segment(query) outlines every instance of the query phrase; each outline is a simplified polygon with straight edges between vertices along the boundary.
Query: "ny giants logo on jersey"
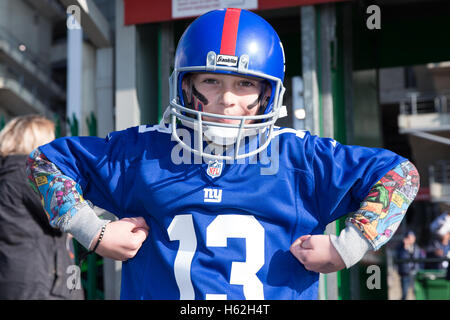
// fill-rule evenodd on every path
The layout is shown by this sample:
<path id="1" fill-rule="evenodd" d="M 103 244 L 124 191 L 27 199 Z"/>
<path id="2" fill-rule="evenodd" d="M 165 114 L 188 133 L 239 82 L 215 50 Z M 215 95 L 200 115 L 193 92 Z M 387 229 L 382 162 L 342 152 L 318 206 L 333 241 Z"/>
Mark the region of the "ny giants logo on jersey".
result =
<path id="1" fill-rule="evenodd" d="M 208 202 L 219 203 L 222 201 L 222 190 L 220 189 L 204 188 L 204 202 Z"/>

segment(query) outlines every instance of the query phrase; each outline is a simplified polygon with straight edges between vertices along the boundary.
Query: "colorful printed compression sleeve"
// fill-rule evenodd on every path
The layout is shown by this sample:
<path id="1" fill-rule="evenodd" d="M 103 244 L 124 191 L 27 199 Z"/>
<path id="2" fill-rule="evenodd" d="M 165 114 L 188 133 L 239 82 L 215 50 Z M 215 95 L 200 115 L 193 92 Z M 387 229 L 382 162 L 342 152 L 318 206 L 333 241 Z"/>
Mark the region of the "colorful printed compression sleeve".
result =
<path id="1" fill-rule="evenodd" d="M 108 222 L 97 217 L 93 209 L 91 203 L 83 198 L 81 187 L 72 178 L 65 176 L 52 162 L 51 163 L 39 149 L 35 149 L 30 155 L 27 161 L 27 174 L 29 183 L 33 189 L 40 197 L 45 211 L 50 223 L 53 227 L 61 229 L 62 231 L 71 233 L 84 247 L 89 248 L 93 239 L 104 224 Z"/>
<path id="2" fill-rule="evenodd" d="M 377 250 L 390 240 L 396 230 L 404 217 L 408 207 L 414 199 L 419 189 L 419 175 L 417 170 L 413 164 L 409 161 L 405 161 L 400 164 L 388 172 L 373 186 L 357 211 L 349 216 L 346 221 L 347 227 L 340 233 L 339 238 L 331 236 L 331 241 L 343 259 L 348 268 L 360 260 L 369 249 Z"/>

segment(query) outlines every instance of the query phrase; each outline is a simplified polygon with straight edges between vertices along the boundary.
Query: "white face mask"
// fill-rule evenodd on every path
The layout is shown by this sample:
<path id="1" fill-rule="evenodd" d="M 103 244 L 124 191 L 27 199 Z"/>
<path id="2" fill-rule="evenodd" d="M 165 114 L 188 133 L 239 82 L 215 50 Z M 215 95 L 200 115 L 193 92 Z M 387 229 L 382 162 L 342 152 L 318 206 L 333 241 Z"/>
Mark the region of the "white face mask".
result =
<path id="1" fill-rule="evenodd" d="M 286 116 L 285 112 L 279 112 L 283 109 L 281 104 L 285 90 L 282 83 L 281 79 L 268 75 L 252 71 L 246 71 L 245 75 L 268 80 L 274 82 L 275 86 L 272 89 L 273 99 L 268 103 L 271 111 L 266 114 L 251 116 L 233 116 L 228 119 L 254 122 L 250 124 L 241 123 L 225 125 L 211 121 L 201 121 L 202 117 L 214 118 L 227 118 L 228 117 L 191 109 L 180 104 L 179 91 L 178 87 L 181 83 L 178 75 L 183 72 L 200 72 L 208 71 L 208 69 L 186 68 L 174 69 L 170 79 L 170 103 L 163 117 L 162 124 L 167 123 L 171 125 L 172 136 L 174 140 L 178 142 L 181 147 L 195 154 L 209 159 L 226 160 L 231 160 L 245 158 L 261 152 L 268 146 L 276 120 L 281 116 Z M 194 137 L 196 148 L 183 142 L 177 132 L 177 121 L 197 132 L 202 132 L 202 137 Z M 253 137 L 263 136 L 269 138 L 260 143 L 255 150 L 249 151 L 239 152 L 245 144 L 244 138 L 249 137 L 253 140 Z M 202 141 L 210 142 L 212 147 L 216 146 L 220 149 L 223 147 L 230 148 L 234 148 L 233 156 L 223 155 L 203 149 L 203 145 Z M 215 66 L 215 70 L 232 71 L 239 75 L 241 71 L 233 67 Z M 202 124 L 202 128 L 198 127 Z"/>

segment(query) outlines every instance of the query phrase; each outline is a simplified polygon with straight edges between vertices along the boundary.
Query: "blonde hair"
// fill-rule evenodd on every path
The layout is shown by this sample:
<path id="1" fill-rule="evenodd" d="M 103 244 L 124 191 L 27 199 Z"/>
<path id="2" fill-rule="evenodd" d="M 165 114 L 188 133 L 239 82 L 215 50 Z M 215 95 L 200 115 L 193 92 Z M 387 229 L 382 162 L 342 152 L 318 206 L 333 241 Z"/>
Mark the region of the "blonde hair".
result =
<path id="1" fill-rule="evenodd" d="M 26 115 L 14 118 L 8 122 L 4 128 L 0 132 L 0 156 L 6 156 L 16 154 L 24 154 L 28 155 L 33 150 L 39 146 L 50 142 L 55 139 L 55 126 L 53 122 L 43 116 L 37 115 Z"/>

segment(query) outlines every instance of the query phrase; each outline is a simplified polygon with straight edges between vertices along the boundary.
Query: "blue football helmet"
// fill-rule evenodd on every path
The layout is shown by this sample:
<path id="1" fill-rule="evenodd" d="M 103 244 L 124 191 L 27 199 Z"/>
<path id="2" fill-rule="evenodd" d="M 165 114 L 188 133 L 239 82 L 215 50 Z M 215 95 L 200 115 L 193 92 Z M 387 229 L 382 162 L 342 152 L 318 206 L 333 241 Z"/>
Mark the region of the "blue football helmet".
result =
<path id="1" fill-rule="evenodd" d="M 243 158 L 260 152 L 266 148 L 270 142 L 275 122 L 279 118 L 285 89 L 283 85 L 285 69 L 285 59 L 282 44 L 276 32 L 270 24 L 255 13 L 242 9 L 229 8 L 211 11 L 199 17 L 190 24 L 179 41 L 176 52 L 174 70 L 170 78 L 170 105 L 164 114 L 165 121 L 171 123 L 173 137 L 184 148 L 199 156 L 211 159 L 228 160 Z M 218 73 L 259 78 L 266 81 L 271 87 L 271 97 L 261 104 L 263 108 L 256 116 L 230 116 L 208 113 L 201 110 L 196 110 L 186 102 L 183 95 L 182 84 L 183 79 L 188 73 L 199 72 Z M 193 147 L 182 141 L 177 133 L 177 119 L 184 125 L 193 129 L 198 139 Z M 203 141 L 209 141 L 218 145 L 227 146 L 234 145 L 234 155 L 230 156 L 203 151 Z M 241 142 L 246 137 L 261 136 L 265 137 L 254 150 L 239 154 Z M 223 118 L 234 120 L 238 119 L 240 123 L 232 123 L 208 121 L 202 120 L 203 116 L 219 119 Z M 244 123 L 250 119 L 253 123 Z"/>

